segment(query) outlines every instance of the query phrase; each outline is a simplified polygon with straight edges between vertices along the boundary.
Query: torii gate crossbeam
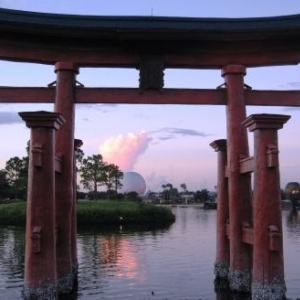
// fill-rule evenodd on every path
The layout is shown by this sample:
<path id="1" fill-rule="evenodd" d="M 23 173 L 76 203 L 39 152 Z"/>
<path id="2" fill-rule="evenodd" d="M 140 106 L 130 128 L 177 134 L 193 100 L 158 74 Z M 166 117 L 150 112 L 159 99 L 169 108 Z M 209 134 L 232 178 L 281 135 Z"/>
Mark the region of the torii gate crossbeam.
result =
<path id="1" fill-rule="evenodd" d="M 226 96 L 225 89 L 164 89 L 160 91 L 143 91 L 137 88 L 93 88 L 77 87 L 76 92 L 75 103 L 82 104 L 93 104 L 97 103 L 102 104 L 110 103 L 127 104 L 164 104 L 219 105 L 226 105 Z M 0 87 L 0 103 L 54 103 L 55 95 L 55 88 L 33 87 Z M 300 106 L 300 92 L 295 90 L 282 91 L 268 90 L 253 90 L 245 89 L 245 97 L 246 105 L 261 106 L 288 106 L 295 107 Z"/>

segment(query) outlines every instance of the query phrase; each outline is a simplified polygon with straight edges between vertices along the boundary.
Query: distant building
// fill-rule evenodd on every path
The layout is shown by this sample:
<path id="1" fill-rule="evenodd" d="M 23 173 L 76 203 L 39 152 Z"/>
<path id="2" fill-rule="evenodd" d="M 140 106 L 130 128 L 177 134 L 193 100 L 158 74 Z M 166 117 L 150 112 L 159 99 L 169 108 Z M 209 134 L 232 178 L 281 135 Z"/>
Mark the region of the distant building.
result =
<path id="1" fill-rule="evenodd" d="M 193 203 L 195 200 L 194 194 L 181 194 L 180 196 L 181 202 L 186 203 L 184 204 Z"/>

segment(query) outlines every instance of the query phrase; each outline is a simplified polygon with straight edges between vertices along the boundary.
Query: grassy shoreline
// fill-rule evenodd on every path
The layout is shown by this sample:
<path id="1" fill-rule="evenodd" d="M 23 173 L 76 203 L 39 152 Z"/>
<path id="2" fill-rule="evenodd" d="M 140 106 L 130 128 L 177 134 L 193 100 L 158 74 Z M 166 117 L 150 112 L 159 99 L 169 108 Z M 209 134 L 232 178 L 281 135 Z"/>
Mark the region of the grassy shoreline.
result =
<path id="1" fill-rule="evenodd" d="M 102 200 L 94 200 L 96 201 L 79 202 L 77 205 L 77 224 L 83 226 L 90 225 L 107 224 L 111 225 L 120 224 L 148 224 L 159 225 L 172 224 L 175 220 L 175 216 L 168 208 L 149 204 L 126 201 Z M 0 225 L 12 225 L 25 226 L 26 220 L 26 202 L 17 202 L 19 203 L 1 204 L 0 207 Z"/>

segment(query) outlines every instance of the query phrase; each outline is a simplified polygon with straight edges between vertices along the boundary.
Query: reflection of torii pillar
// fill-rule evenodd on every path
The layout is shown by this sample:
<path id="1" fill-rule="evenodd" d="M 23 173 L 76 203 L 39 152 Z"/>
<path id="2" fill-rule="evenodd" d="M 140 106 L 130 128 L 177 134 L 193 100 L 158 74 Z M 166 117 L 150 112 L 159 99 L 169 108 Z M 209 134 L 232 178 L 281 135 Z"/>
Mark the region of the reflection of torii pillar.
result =
<path id="1" fill-rule="evenodd" d="M 55 235 L 55 183 L 54 154 L 54 132 L 60 128 L 64 121 L 61 115 L 57 113 L 41 112 L 23 112 L 19 114 L 26 123 L 27 127 L 31 128 L 29 160 L 28 196 L 27 201 L 26 228 L 25 274 L 24 283 L 24 290 L 23 294 L 25 299 L 55 299 L 57 292 L 56 258 Z"/>
<path id="2" fill-rule="evenodd" d="M 228 180 L 226 177 L 227 155 L 227 147 L 225 139 L 222 139 L 213 141 L 210 145 L 218 154 L 218 169 L 217 192 L 217 216 L 216 249 L 215 274 L 216 279 L 228 279 L 229 265 L 230 256 L 229 247 L 229 241 L 227 236 L 226 227 L 227 221 L 229 218 L 228 190 Z"/>
<path id="3" fill-rule="evenodd" d="M 246 73 L 245 67 L 240 65 L 227 65 L 222 70 L 222 75 L 225 79 L 227 95 L 227 165 L 228 177 L 229 199 L 229 212 L 230 222 L 229 226 L 230 244 L 230 260 L 229 281 L 230 289 L 240 292 L 250 292 L 251 288 L 251 251 L 250 247 L 242 242 L 242 222 L 252 223 L 251 202 L 251 174 L 240 174 L 240 159 L 249 156 L 248 142 L 247 137 L 247 131 L 245 127 L 240 124 L 246 119 L 246 109 L 244 95 L 244 83 L 243 78 Z"/>
<path id="4" fill-rule="evenodd" d="M 253 212 L 253 264 L 252 297 L 253 300 L 267 300 L 271 299 L 278 300 L 286 299 L 285 294 L 284 267 L 282 237 L 282 220 L 281 211 L 280 188 L 278 149 L 278 142 L 277 131 L 283 127 L 283 124 L 287 122 L 290 116 L 269 114 L 256 114 L 248 117 L 244 122 L 245 126 L 254 132 L 254 189 Z"/>
<path id="5" fill-rule="evenodd" d="M 57 236 L 57 263 L 58 285 L 59 293 L 66 293 L 71 291 L 73 287 L 73 283 L 76 276 L 73 272 L 75 268 L 72 264 L 72 252 L 71 248 L 72 234 L 72 213 L 74 202 L 74 129 L 75 110 L 74 106 L 75 100 L 75 93 L 76 75 L 79 71 L 73 63 L 59 62 L 55 66 L 55 72 L 57 73 L 55 107 L 55 111 L 61 113 L 66 120 L 65 126 L 56 135 L 56 155 L 62 158 L 62 171 L 56 175 L 56 214 Z"/>

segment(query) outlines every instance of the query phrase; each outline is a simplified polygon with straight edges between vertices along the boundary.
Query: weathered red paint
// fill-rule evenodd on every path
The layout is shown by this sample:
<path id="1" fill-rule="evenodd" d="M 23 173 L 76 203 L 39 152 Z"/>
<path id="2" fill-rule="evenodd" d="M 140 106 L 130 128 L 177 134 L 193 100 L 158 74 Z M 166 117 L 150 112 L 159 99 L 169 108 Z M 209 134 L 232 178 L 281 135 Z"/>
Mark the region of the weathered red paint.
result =
<path id="1" fill-rule="evenodd" d="M 226 278 L 227 280 L 228 275 L 230 260 L 230 253 L 229 242 L 226 231 L 226 225 L 229 218 L 229 210 L 228 187 L 228 179 L 226 178 L 227 156 L 227 149 L 226 140 L 223 139 L 214 141 L 210 144 L 213 149 L 218 153 L 218 169 L 217 192 L 217 212 L 216 241 L 216 253 L 215 270 L 215 274 L 216 278 Z"/>
<path id="2" fill-rule="evenodd" d="M 55 229 L 55 191 L 54 149 L 55 139 L 54 132 L 65 122 L 61 115 L 57 113 L 37 112 L 24 112 L 19 114 L 31 130 L 29 164 L 29 175 L 27 205 L 26 238 L 24 292 L 25 298 L 30 299 L 36 295 L 47 297 L 55 295 L 57 283 L 56 264 Z"/>
<path id="3" fill-rule="evenodd" d="M 250 116 L 243 122 L 254 134 L 254 188 L 253 211 L 253 270 L 252 299 L 283 299 L 285 291 L 282 232 L 281 203 L 280 194 L 280 182 L 278 152 L 278 142 L 277 131 L 283 127 L 290 117 L 285 115 L 259 114 Z M 262 294 L 266 296 L 261 297 Z"/>
<path id="4" fill-rule="evenodd" d="M 253 157 L 247 157 L 249 158 L 244 158 L 240 160 L 240 173 L 242 174 L 246 173 L 250 173 L 253 172 L 254 168 L 254 161 Z"/>
<path id="5" fill-rule="evenodd" d="M 244 83 L 243 78 L 246 73 L 245 67 L 240 65 L 230 65 L 222 68 L 222 74 L 225 79 L 227 94 L 227 152 L 228 156 L 227 161 L 228 186 L 229 190 L 229 212 L 230 222 L 229 226 L 230 240 L 230 265 L 229 276 L 231 289 L 238 291 L 250 291 L 251 287 L 251 248 L 242 242 L 242 222 L 252 223 L 251 194 L 251 179 L 250 174 L 240 174 L 240 159 L 249 156 L 247 133 L 246 128 L 240 124 L 246 117 L 246 110 L 244 92 Z"/>
<path id="6" fill-rule="evenodd" d="M 55 65 L 55 70 L 57 74 L 55 106 L 55 111 L 61 113 L 67 121 L 63 129 L 56 134 L 56 155 L 62 158 L 62 172 L 56 174 L 56 217 L 57 239 L 57 271 L 59 292 L 63 293 L 71 291 L 73 287 L 73 269 L 72 252 L 71 248 L 72 244 L 72 210 L 74 212 L 74 126 L 75 110 L 74 106 L 75 98 L 75 78 L 78 71 L 76 66 L 71 63 L 64 63 L 62 62 Z"/>

